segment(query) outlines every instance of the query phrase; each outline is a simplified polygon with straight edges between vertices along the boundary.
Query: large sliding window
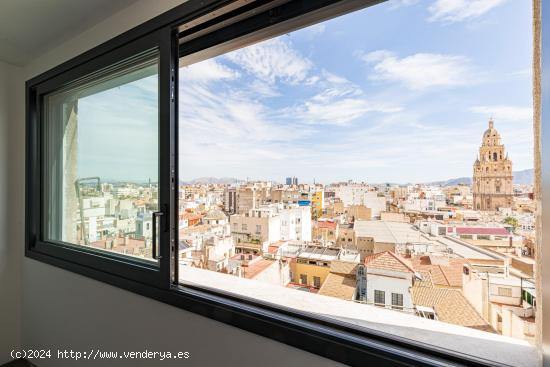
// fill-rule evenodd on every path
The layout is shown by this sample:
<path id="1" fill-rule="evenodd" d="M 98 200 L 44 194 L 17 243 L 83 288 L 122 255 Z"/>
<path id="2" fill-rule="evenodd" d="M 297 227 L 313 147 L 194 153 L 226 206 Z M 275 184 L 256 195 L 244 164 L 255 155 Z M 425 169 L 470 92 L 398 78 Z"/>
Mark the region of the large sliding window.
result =
<path id="1" fill-rule="evenodd" d="M 50 71 L 27 82 L 27 256 L 65 268 L 352 365 L 532 365 L 536 359 L 535 338 L 536 302 L 524 302 L 523 298 L 536 299 L 535 218 L 537 201 L 533 200 L 533 138 L 531 110 L 531 8 L 527 3 L 504 2 L 483 7 L 462 3 L 447 9 L 442 2 L 390 1 L 345 0 L 295 1 L 190 1 Z"/>
<path id="2" fill-rule="evenodd" d="M 178 281 L 183 285 L 287 309 L 303 315 L 363 331 L 376 329 L 392 339 L 418 343 L 498 364 L 530 364 L 515 358 L 533 353 L 536 308 L 520 302 L 520 293 L 494 296 L 500 283 L 534 288 L 534 258 L 528 241 L 535 238 L 534 230 L 520 230 L 519 221 L 534 221 L 533 178 L 533 131 L 531 113 L 531 7 L 529 3 L 503 5 L 484 15 L 499 23 L 474 30 L 464 23 L 445 25 L 443 20 L 426 21 L 419 16 L 428 8 L 420 3 L 399 6 L 388 2 L 298 29 L 288 28 L 224 39 L 231 27 L 196 38 L 182 36 L 179 78 L 179 156 Z M 236 33 L 254 22 L 245 20 L 232 26 Z M 499 42 L 512 24 L 515 30 L 504 45 Z M 379 34 L 379 21 L 384 18 L 386 34 Z M 498 76 L 493 79 L 477 77 L 490 72 Z M 472 33 L 484 36 L 471 42 Z"/>

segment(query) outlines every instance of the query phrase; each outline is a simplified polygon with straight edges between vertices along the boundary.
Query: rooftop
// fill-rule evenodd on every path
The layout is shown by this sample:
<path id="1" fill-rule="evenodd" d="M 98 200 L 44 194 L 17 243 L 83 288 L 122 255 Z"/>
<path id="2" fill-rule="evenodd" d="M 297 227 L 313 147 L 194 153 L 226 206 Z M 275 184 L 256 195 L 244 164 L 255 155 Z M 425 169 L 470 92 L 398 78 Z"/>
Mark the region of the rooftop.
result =
<path id="1" fill-rule="evenodd" d="M 273 264 L 274 264 L 275 260 L 270 260 L 261 258 L 260 260 L 249 263 L 246 265 L 243 264 L 243 276 L 248 279 L 252 279 L 254 278 L 263 271 L 267 268 Z"/>
<path id="2" fill-rule="evenodd" d="M 411 258 L 414 269 L 421 271 L 425 271 L 429 272 L 434 285 L 446 287 L 462 287 L 462 281 L 463 265 L 468 261 L 461 258 L 449 258 L 446 260 L 447 264 L 434 264 L 429 256 L 422 256 L 420 257 L 415 257 Z"/>
<path id="3" fill-rule="evenodd" d="M 481 316 L 466 299 L 460 290 L 445 288 L 437 288 L 426 286 L 422 283 L 417 283 L 411 289 L 412 300 L 415 305 L 430 307 L 435 310 L 439 321 L 464 326 L 471 328 L 491 332 L 495 332 L 492 328 Z M 423 272 L 423 278 L 427 276 L 427 273 Z"/>
<path id="4" fill-rule="evenodd" d="M 506 228 L 498 227 L 456 227 L 456 233 L 460 235 L 472 234 L 473 235 L 490 235 L 507 236 L 511 235 Z"/>
<path id="5" fill-rule="evenodd" d="M 390 251 L 383 252 L 372 255 L 366 257 L 364 262 L 368 270 L 369 269 L 378 269 L 394 271 L 403 272 L 415 273 L 414 269 L 409 261 L 401 257 Z"/>
<path id="6" fill-rule="evenodd" d="M 408 223 L 384 221 L 363 221 L 359 220 L 354 223 L 354 228 L 357 237 L 373 237 L 375 242 L 395 243 L 422 242 L 421 232 L 417 231 Z"/>
<path id="7" fill-rule="evenodd" d="M 356 290 L 356 278 L 348 275 L 340 274 L 331 272 L 327 276 L 320 289 L 318 293 L 321 295 L 335 297 L 343 300 L 352 301 Z"/>
<path id="8" fill-rule="evenodd" d="M 311 259 L 322 260 L 328 260 L 328 261 L 332 260 L 337 259 L 341 249 L 334 248 L 315 246 L 307 246 L 303 249 L 302 249 L 298 255 L 299 258 Z"/>
<path id="9" fill-rule="evenodd" d="M 332 221 L 319 221 L 315 223 L 318 228 L 323 228 L 335 230 L 337 226 L 337 223 Z"/>

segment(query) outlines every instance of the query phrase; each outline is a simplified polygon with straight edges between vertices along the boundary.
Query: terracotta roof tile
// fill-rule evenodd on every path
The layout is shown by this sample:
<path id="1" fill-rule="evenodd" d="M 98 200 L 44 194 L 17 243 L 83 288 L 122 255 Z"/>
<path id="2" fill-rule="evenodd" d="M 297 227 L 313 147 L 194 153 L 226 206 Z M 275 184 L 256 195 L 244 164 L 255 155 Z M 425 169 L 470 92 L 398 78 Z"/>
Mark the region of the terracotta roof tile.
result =
<path id="1" fill-rule="evenodd" d="M 330 271 L 332 273 L 336 273 L 344 275 L 350 275 L 354 277 L 355 277 L 357 270 L 358 263 L 354 263 L 345 261 L 337 260 L 333 260 L 332 262 L 331 260 Z"/>
<path id="2" fill-rule="evenodd" d="M 356 282 L 354 277 L 347 276 L 340 274 L 333 273 L 329 273 L 326 278 L 323 284 L 319 290 L 318 294 L 329 296 L 351 301 L 355 293 L 356 287 Z"/>
<path id="3" fill-rule="evenodd" d="M 445 322 L 490 332 L 494 332 L 494 330 L 481 316 L 466 299 L 460 290 L 445 288 L 434 288 L 417 284 L 411 288 L 411 292 L 413 303 L 418 306 L 430 307 L 434 309 L 439 321 Z"/>
<path id="4" fill-rule="evenodd" d="M 329 221 L 318 221 L 315 225 L 319 228 L 326 228 L 335 230 L 337 226 L 337 223 Z"/>
<path id="5" fill-rule="evenodd" d="M 448 287 L 462 287 L 462 279 L 463 265 L 469 261 L 462 259 L 448 259 L 448 265 L 436 265 L 432 264 L 428 256 L 423 256 L 421 257 L 413 257 L 411 261 L 415 269 L 422 271 L 429 271 L 434 284 L 434 285 Z"/>
<path id="6" fill-rule="evenodd" d="M 403 272 L 409 272 L 414 273 L 415 271 L 411 263 L 407 260 L 397 255 L 391 251 L 387 251 L 371 255 L 366 257 L 364 262 L 367 268 L 382 269 Z"/>

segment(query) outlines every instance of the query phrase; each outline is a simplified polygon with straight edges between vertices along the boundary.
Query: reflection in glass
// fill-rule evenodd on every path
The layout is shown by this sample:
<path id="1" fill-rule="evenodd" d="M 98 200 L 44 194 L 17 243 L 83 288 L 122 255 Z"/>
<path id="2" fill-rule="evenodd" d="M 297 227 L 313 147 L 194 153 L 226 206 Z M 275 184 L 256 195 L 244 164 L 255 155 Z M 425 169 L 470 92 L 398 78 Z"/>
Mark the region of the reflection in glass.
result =
<path id="1" fill-rule="evenodd" d="M 45 216 L 44 231 L 46 239 L 151 259 L 152 229 L 151 213 L 158 209 L 158 53 L 154 51 L 126 61 L 114 66 L 98 77 L 90 78 L 50 94 L 44 98 L 45 125 L 44 129 L 45 183 Z"/>

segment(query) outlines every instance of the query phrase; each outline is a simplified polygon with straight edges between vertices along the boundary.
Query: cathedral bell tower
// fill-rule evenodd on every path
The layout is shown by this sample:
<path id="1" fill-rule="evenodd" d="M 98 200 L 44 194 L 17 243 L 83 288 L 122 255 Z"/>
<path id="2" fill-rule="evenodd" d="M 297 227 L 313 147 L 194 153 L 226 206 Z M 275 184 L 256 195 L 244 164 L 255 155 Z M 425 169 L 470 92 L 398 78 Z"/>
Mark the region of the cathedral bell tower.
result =
<path id="1" fill-rule="evenodd" d="M 505 148 L 501 141 L 500 135 L 494 127 L 494 121 L 490 118 L 488 129 L 483 133 L 482 144 L 479 150 L 479 155 L 473 166 L 473 204 L 475 210 L 486 211 L 496 211 L 500 208 L 511 207 L 513 203 L 513 185 L 512 162 L 505 153 Z"/>

